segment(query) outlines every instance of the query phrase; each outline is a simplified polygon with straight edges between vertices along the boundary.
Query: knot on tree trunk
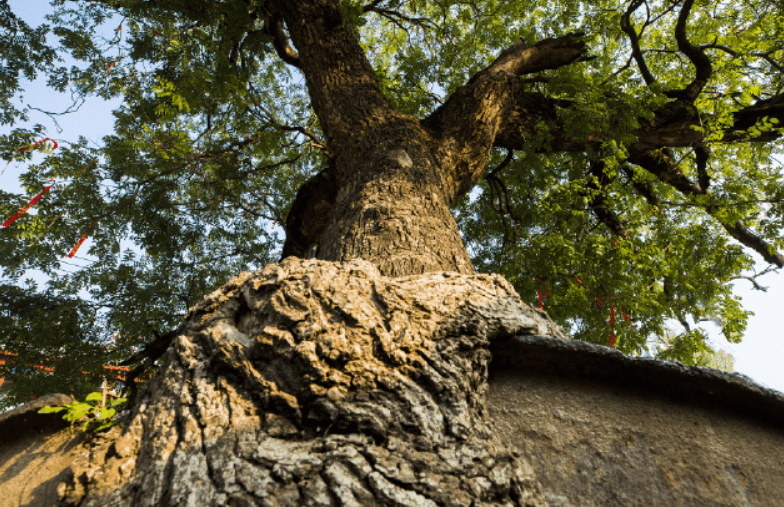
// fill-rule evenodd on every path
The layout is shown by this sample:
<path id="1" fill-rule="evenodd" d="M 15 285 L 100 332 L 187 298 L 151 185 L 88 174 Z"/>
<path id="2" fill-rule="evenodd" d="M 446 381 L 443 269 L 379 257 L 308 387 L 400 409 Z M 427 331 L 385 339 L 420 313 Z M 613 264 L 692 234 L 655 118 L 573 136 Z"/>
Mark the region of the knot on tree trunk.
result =
<path id="1" fill-rule="evenodd" d="M 183 332 L 172 344 L 152 381 L 148 384 L 124 424 L 94 440 L 91 452 L 73 465 L 74 479 L 60 488 L 63 501 L 73 505 L 307 505 L 311 506 L 360 505 L 545 505 L 539 484 L 527 462 L 494 438 L 484 412 L 490 342 L 520 335 L 568 337 L 549 317 L 522 302 L 510 284 L 500 276 L 433 273 L 393 279 L 382 276 L 370 263 L 361 260 L 339 263 L 291 258 L 254 273 L 243 273 L 193 307 Z"/>

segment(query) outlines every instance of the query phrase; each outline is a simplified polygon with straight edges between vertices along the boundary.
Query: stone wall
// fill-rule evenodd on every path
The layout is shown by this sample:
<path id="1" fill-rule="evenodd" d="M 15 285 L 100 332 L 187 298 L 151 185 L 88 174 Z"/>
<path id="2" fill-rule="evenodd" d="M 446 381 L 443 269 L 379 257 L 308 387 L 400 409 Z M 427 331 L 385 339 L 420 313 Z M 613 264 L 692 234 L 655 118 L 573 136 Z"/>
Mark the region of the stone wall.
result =
<path id="1" fill-rule="evenodd" d="M 551 507 L 634 506 L 784 506 L 784 396 L 763 388 L 740 375 L 645 358 L 631 358 L 607 348 L 581 342 L 519 336 L 496 351 L 491 368 L 487 406 L 497 434 L 521 453 L 534 469 Z"/>
<path id="2" fill-rule="evenodd" d="M 38 410 L 47 405 L 58 405 L 72 402 L 71 397 L 61 394 L 50 394 L 6 412 L 0 415 L 0 507 L 50 507 L 57 504 L 57 485 L 66 478 L 71 461 L 82 448 L 83 434 L 77 430 L 71 434 L 67 428 L 69 424 L 62 419 L 62 414 L 37 414 Z"/>

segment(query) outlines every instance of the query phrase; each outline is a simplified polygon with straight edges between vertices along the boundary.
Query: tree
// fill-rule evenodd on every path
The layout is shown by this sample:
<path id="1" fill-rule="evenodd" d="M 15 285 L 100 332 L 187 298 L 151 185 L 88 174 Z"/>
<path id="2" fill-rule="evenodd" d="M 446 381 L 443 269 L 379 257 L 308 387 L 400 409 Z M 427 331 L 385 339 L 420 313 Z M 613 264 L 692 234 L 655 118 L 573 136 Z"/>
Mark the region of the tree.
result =
<path id="1" fill-rule="evenodd" d="M 776 155 L 781 151 L 779 123 L 784 115 L 781 6 L 774 2 L 574 2 L 265 0 L 178 1 L 94 0 L 73 5 L 60 0 L 52 22 L 63 49 L 85 65 L 59 68 L 52 52 L 30 54 L 47 29 L 31 30 L 2 5 L 3 26 L 13 35 L 5 80 L 18 89 L 20 73 L 46 72 L 51 86 L 80 96 L 123 97 L 114 132 L 96 149 L 83 139 L 59 150 L 24 174 L 28 197 L 4 195 L 3 210 L 9 217 L 51 177 L 59 186 L 2 235 L 2 260 L 10 281 L 2 287 L 4 348 L 17 354 L 12 402 L 32 392 L 39 380 L 25 381 L 22 366 L 43 360 L 59 363 L 49 381 L 68 386 L 106 363 L 124 361 L 149 374 L 163 352 L 180 343 L 179 363 L 169 355 L 167 369 L 188 370 L 182 335 L 181 318 L 204 294 L 240 271 L 264 267 L 278 258 L 279 239 L 267 229 L 270 220 L 286 229 L 280 258 L 313 256 L 320 261 L 365 260 L 389 278 L 446 271 L 462 275 L 501 273 L 528 302 L 541 305 L 576 338 L 606 344 L 613 339 L 624 353 L 640 353 L 650 338 L 663 335 L 666 320 L 676 318 L 686 329 L 670 354 L 694 365 L 696 352 L 709 350 L 693 321 L 718 317 L 728 340 L 740 340 L 747 316 L 726 285 L 753 266 L 751 251 L 774 267 L 781 267 L 782 183 Z M 57 275 L 58 259 L 86 234 L 93 238 L 96 263 L 69 276 Z M 17 129 L 0 139 L 5 158 L 27 159 L 43 131 Z M 45 291 L 17 283 L 30 267 L 53 275 Z M 281 435 L 290 430 L 285 395 L 272 413 L 288 422 L 270 423 Z M 143 248 L 143 256 L 118 251 L 121 238 L 130 238 Z M 3 117 L 8 124 L 26 113 L 6 104 Z M 373 423 L 342 430 L 373 435 Z M 456 370 L 469 375 L 480 354 L 475 357 Z M 154 382 L 161 390 L 173 380 L 160 373 Z M 113 26 L 112 38 L 100 37 L 99 26 Z M 523 503 L 525 487 L 512 494 L 510 498 Z M 104 347 L 111 334 L 122 347 Z M 91 301 L 77 296 L 89 287 Z M 481 381 L 459 389 L 481 389 Z"/>

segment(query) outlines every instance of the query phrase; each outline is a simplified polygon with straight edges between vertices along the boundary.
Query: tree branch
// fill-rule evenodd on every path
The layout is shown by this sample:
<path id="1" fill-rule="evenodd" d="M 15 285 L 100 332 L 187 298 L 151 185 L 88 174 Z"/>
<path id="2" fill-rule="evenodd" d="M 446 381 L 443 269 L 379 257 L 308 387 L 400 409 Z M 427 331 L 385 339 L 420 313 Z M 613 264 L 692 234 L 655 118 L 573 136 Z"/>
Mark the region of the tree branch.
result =
<path id="1" fill-rule="evenodd" d="M 635 170 L 624 163 L 621 168 L 628 178 L 636 192 L 644 198 L 650 205 L 655 207 L 659 205 L 660 201 L 657 195 L 653 193 L 651 186 L 653 182 L 645 183 L 635 179 Z"/>
<path id="2" fill-rule="evenodd" d="M 638 165 L 655 175 L 659 180 L 669 184 L 686 196 L 705 195 L 705 189 L 698 186 L 685 177 L 675 164 L 668 150 L 662 150 L 663 154 L 651 153 L 637 154 L 629 158 L 629 161 Z M 762 256 L 766 262 L 784 268 L 784 256 L 774 250 L 772 246 L 766 241 L 753 233 L 739 221 L 732 224 L 728 224 L 716 219 L 731 236 L 742 244 L 754 250 Z M 718 209 L 713 204 L 703 207 L 707 213 L 715 218 L 714 212 Z"/>
<path id="3" fill-rule="evenodd" d="M 503 181 L 499 178 L 498 174 L 510 164 L 514 157 L 514 150 L 508 150 L 507 156 L 498 166 L 486 174 L 485 178 L 488 182 L 491 194 L 491 202 L 498 201 L 498 206 L 492 205 L 495 210 L 498 214 L 504 228 L 504 234 L 501 249 L 504 252 L 509 241 L 509 229 L 505 217 L 507 215 L 511 217 L 515 225 L 512 231 L 515 241 L 518 237 L 518 233 L 517 229 L 522 220 L 514 212 L 512 208 L 509 192 Z"/>
<path id="4" fill-rule="evenodd" d="M 610 179 L 604 170 L 606 165 L 601 161 L 593 161 L 590 165 L 590 174 L 596 178 L 591 179 L 586 186 L 590 190 L 594 191 L 589 206 L 600 222 L 604 223 L 613 234 L 625 239 L 628 239 L 628 232 L 621 221 L 609 206 L 603 188 L 610 183 Z"/>
<path id="5" fill-rule="evenodd" d="M 265 4 L 264 28 L 263 32 L 273 36 L 273 46 L 276 52 L 282 60 L 288 64 L 301 69 L 300 59 L 299 55 L 290 44 L 290 41 L 285 31 L 283 17 L 279 14 L 268 11 Z"/>
<path id="6" fill-rule="evenodd" d="M 585 60 L 586 47 L 579 34 L 571 34 L 562 37 L 544 40 L 529 48 L 523 40 L 519 40 L 502 52 L 493 63 L 473 76 L 467 83 L 456 90 L 443 105 L 422 121 L 422 125 L 432 131 L 442 142 L 443 154 L 449 165 L 457 168 L 454 180 L 444 185 L 448 195 L 453 197 L 469 191 L 484 171 L 484 164 L 501 126 L 516 109 L 515 98 L 522 90 L 523 85 L 520 76 L 548 69 L 553 69 Z M 518 120 L 525 121 L 528 117 L 518 116 Z"/>
<path id="7" fill-rule="evenodd" d="M 541 93 L 522 91 L 516 95 L 514 107 L 503 117 L 494 140 L 494 147 L 519 150 L 524 149 L 529 141 L 541 132 L 542 124 L 549 125 L 549 146 L 541 151 L 554 152 L 583 152 L 590 145 L 598 147 L 602 139 L 589 136 L 587 141 L 578 141 L 565 135 L 566 127 L 557 114 L 558 109 L 575 107 L 574 103 L 567 100 L 550 98 Z M 676 100 L 667 103 L 656 111 L 652 120 L 639 118 L 640 128 L 633 131 L 638 141 L 627 147 L 631 153 L 644 153 L 667 147 L 692 147 L 704 145 L 705 133 L 692 127 L 700 127 L 713 121 L 710 116 L 703 116 L 701 121 L 695 107 L 687 101 Z M 775 131 L 764 132 L 752 138 L 745 132 L 765 118 L 775 118 L 784 126 L 784 94 L 780 94 L 734 112 L 734 123 L 725 128 L 723 137 L 719 142 L 729 143 L 746 142 L 770 142 L 779 138 L 780 134 Z M 615 118 L 610 118 L 610 125 L 617 125 Z"/>
<path id="8" fill-rule="evenodd" d="M 748 141 L 769 142 L 777 139 L 781 136 L 776 132 L 771 131 L 763 133 L 756 138 L 750 138 L 745 134 L 740 132 L 745 131 L 757 123 L 764 118 L 774 118 L 780 121 L 779 125 L 784 125 L 784 94 L 779 94 L 767 99 L 758 100 L 755 104 L 742 109 L 734 113 L 734 124 L 725 131 L 724 142 L 730 142 L 740 140 Z"/>
<path id="9" fill-rule="evenodd" d="M 667 183 L 685 195 L 704 195 L 705 193 L 701 187 L 693 182 L 687 177 L 683 173 L 674 162 L 674 156 L 669 148 L 663 148 L 660 153 L 654 152 L 636 153 L 632 153 L 628 160 L 634 164 L 638 165 L 657 177 L 661 181 Z"/>
<path id="10" fill-rule="evenodd" d="M 675 31 L 675 36 L 679 50 L 688 57 L 694 66 L 696 71 L 694 80 L 682 90 L 668 92 L 667 95 L 673 97 L 693 102 L 699 95 L 709 79 L 712 73 L 712 65 L 710 60 L 702 49 L 691 44 L 688 39 L 686 33 L 686 24 L 692 8 L 694 0 L 686 0 L 681 9 Z"/>
<path id="11" fill-rule="evenodd" d="M 403 27 L 396 22 L 394 18 L 402 20 L 425 29 L 436 27 L 436 24 L 428 18 L 419 17 L 413 18 L 405 15 L 395 10 L 381 8 L 371 4 L 363 7 L 363 12 L 374 12 L 381 15 L 394 22 L 403 29 Z"/>
<path id="12" fill-rule="evenodd" d="M 748 229 L 739 221 L 733 225 L 721 224 L 730 235 L 741 243 L 751 248 L 756 251 L 763 257 L 765 261 L 778 267 L 784 267 L 784 256 L 780 253 L 775 251 L 771 245 L 763 239 L 753 233 Z"/>
<path id="13" fill-rule="evenodd" d="M 694 148 L 694 151 L 696 159 L 696 166 L 698 173 L 698 177 L 699 185 L 703 193 L 706 192 L 710 184 L 710 178 L 707 172 L 707 163 L 710 152 L 706 145 L 700 145 Z"/>
<path id="14" fill-rule="evenodd" d="M 344 19 L 341 4 L 338 0 L 266 0 L 273 14 L 280 14 L 285 21 L 289 36 L 299 52 L 297 62 L 304 75 L 314 111 L 319 119 L 327 145 L 335 156 L 341 156 L 336 150 L 338 146 L 353 146 L 359 143 L 370 142 L 368 136 L 379 126 L 388 124 L 391 119 L 400 117 L 381 90 L 375 72 L 359 42 L 356 32 Z"/>
<path id="15" fill-rule="evenodd" d="M 643 0 L 634 0 L 629 6 L 621 18 L 621 29 L 628 35 L 632 48 L 632 56 L 638 65 L 639 69 L 646 84 L 650 85 L 655 82 L 655 78 L 651 74 L 646 62 L 640 49 L 639 41 L 639 37 L 634 27 L 630 21 L 631 15 L 643 4 Z"/>

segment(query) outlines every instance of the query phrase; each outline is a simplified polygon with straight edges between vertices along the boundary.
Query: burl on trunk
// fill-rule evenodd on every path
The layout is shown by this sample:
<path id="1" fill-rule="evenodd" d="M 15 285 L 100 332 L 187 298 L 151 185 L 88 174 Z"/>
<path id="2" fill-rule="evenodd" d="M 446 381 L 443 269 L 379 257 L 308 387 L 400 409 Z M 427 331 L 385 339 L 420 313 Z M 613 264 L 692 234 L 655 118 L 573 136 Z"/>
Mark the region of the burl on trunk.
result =
<path id="1" fill-rule="evenodd" d="M 242 273 L 191 310 L 184 332 L 172 344 L 154 378 L 143 391 L 133 412 L 117 427 L 94 440 L 91 452 L 73 465 L 74 481 L 60 488 L 66 504 L 87 506 L 240 505 L 370 506 L 375 505 L 545 505 L 539 483 L 525 460 L 494 437 L 484 417 L 490 342 L 524 334 L 569 338 L 543 313 L 521 302 L 511 285 L 499 276 L 434 273 L 393 279 L 382 276 L 372 264 L 359 260 L 343 263 L 290 258 L 255 273 Z"/>

